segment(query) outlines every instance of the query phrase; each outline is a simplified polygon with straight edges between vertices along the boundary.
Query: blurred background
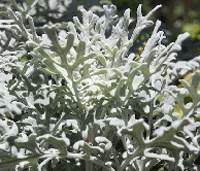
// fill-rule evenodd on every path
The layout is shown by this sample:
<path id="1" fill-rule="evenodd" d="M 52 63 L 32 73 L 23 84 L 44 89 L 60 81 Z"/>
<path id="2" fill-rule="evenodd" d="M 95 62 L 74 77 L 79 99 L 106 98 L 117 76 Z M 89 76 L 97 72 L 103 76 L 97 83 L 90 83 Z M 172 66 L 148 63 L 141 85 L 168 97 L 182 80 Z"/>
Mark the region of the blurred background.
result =
<path id="1" fill-rule="evenodd" d="M 124 12 L 127 8 L 131 8 L 131 17 L 136 18 L 136 11 L 139 4 L 142 4 L 143 15 L 145 15 L 152 9 L 157 5 L 161 4 L 163 6 L 155 14 L 152 18 L 153 21 L 156 21 L 158 19 L 162 21 L 161 29 L 166 33 L 167 39 L 162 43 L 167 44 L 172 41 L 175 41 L 178 35 L 185 32 L 189 32 L 192 37 L 183 42 L 183 49 L 178 55 L 178 60 L 189 60 L 200 54 L 200 0 L 72 0 L 72 2 L 77 2 L 83 5 L 86 9 L 90 9 L 90 7 L 94 5 L 113 4 L 117 6 L 117 12 L 119 16 L 122 16 Z M 136 51 L 140 54 L 146 41 L 149 37 L 153 28 L 148 28 L 143 31 L 137 41 L 134 45 L 138 49 L 131 49 Z M 130 27 L 130 33 L 134 28 L 134 23 Z"/>
<path id="2" fill-rule="evenodd" d="M 183 44 L 183 50 L 179 54 L 179 60 L 188 60 L 200 54 L 200 0 L 145 0 L 112 0 L 112 3 L 117 6 L 117 11 L 121 16 L 125 9 L 130 8 L 131 10 L 131 16 L 136 19 L 136 10 L 139 4 L 142 4 L 143 15 L 146 14 L 157 5 L 161 4 L 162 8 L 157 11 L 153 17 L 153 21 L 158 19 L 162 21 L 162 25 L 161 29 L 164 30 L 167 36 L 167 40 L 165 41 L 166 45 L 168 42 L 175 41 L 177 36 L 182 33 L 189 32 L 192 38 L 187 39 Z M 143 40 L 144 38 L 146 34 L 143 34 Z"/>

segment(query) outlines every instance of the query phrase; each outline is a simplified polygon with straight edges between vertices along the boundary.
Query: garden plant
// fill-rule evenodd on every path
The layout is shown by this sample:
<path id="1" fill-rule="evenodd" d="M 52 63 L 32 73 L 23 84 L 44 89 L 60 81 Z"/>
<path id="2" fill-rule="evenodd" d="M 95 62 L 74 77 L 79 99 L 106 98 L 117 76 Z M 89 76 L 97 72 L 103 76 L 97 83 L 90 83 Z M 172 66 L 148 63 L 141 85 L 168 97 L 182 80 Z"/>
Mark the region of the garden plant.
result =
<path id="1" fill-rule="evenodd" d="M 200 152 L 200 91 L 199 87 L 200 79 L 200 57 L 197 56 L 189 61 L 176 61 L 177 54 L 181 49 L 182 42 L 189 37 L 188 33 L 180 34 L 175 41 L 165 46 L 162 42 L 166 34 L 160 29 L 161 21 L 151 21 L 152 14 L 162 6 L 157 6 L 146 15 L 142 15 L 142 5 L 138 5 L 135 29 L 130 33 L 129 26 L 134 21 L 130 16 L 130 9 L 127 9 L 122 17 L 116 16 L 116 7 L 112 5 L 105 5 L 101 7 L 95 7 L 96 10 L 103 11 L 103 15 L 98 15 L 92 10 L 86 10 L 82 7 L 79 7 L 81 18 L 74 16 L 72 21 L 53 22 L 36 18 L 38 2 L 42 10 L 42 0 L 27 0 L 20 2 L 13 0 L 8 0 L 0 4 L 0 137 L 0 171 L 68 171 L 79 170 L 93 171 L 97 170 L 108 171 L 129 171 L 174 170 L 178 171 L 199 169 L 197 160 Z M 141 32 L 148 27 L 152 28 L 152 32 L 149 36 L 141 53 L 136 55 L 131 49 Z M 60 9 L 67 9 L 67 0 L 58 3 Z M 190 72 L 190 81 L 180 79 Z M 52 16 L 54 18 L 63 16 L 58 13 Z M 36 23 L 42 21 L 47 24 Z M 178 86 L 177 81 L 183 85 Z"/>

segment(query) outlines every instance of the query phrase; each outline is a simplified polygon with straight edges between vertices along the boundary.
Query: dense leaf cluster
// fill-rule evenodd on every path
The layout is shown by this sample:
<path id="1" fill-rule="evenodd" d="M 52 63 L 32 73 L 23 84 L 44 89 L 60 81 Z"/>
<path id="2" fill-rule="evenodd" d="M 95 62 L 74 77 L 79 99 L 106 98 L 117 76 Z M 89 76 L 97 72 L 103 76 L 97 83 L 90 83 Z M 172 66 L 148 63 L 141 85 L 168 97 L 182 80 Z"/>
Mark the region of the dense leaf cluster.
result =
<path id="1" fill-rule="evenodd" d="M 0 18 L 0 59 L 1 78 L 0 101 L 0 170 L 85 170 L 89 171 L 100 170 L 107 170 L 111 171 L 165 169 L 171 170 L 198 169 L 198 165 L 194 163 L 199 153 L 199 137 L 200 94 L 199 90 L 200 74 L 199 70 L 200 64 L 200 56 L 188 62 L 173 62 L 177 54 L 181 49 L 181 44 L 190 34 L 185 33 L 178 36 L 176 41 L 166 46 L 161 43 L 165 37 L 164 32 L 159 30 L 161 22 L 156 21 L 153 31 L 144 48 L 138 56 L 130 50 L 140 34 L 142 30 L 155 24 L 149 19 L 152 15 L 161 5 L 157 6 L 144 17 L 141 11 L 141 4 L 137 10 L 137 21 L 135 29 L 130 34 L 129 27 L 131 20 L 129 8 L 124 13 L 123 17 L 119 18 L 115 13 L 117 8 L 113 5 L 103 6 L 104 16 L 99 16 L 90 10 L 80 9 L 82 20 L 75 16 L 72 21 L 53 24 L 49 23 L 41 27 L 34 20 L 31 13 L 40 1 L 34 0 L 28 0 L 23 3 L 23 7 L 14 0 L 9 0 L 11 6 L 1 4 L 2 12 Z M 192 74 L 190 83 L 181 79 L 182 87 L 175 86 L 174 81 L 191 71 L 197 71 Z M 177 104 L 182 113 L 177 113 L 174 109 Z M 192 100 L 188 102 L 184 101 L 189 93 Z"/>

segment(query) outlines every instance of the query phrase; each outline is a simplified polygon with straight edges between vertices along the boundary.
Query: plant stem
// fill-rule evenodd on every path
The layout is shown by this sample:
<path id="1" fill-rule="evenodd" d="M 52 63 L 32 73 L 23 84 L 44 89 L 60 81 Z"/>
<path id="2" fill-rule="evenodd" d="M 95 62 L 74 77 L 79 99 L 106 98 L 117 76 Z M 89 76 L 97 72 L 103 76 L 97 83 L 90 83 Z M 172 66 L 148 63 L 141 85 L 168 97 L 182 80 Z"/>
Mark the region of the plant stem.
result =
<path id="1" fill-rule="evenodd" d="M 86 163 L 86 171 L 94 171 L 93 168 L 93 163 L 92 163 L 88 161 L 84 162 Z"/>

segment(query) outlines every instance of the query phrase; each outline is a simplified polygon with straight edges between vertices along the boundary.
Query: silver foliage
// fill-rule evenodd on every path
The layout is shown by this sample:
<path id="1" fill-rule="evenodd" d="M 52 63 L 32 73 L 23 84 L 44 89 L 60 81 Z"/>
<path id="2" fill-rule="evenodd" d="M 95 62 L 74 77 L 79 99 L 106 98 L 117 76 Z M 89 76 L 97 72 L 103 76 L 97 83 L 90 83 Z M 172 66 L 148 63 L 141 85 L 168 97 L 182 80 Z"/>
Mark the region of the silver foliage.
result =
<path id="1" fill-rule="evenodd" d="M 93 12 L 81 8 L 82 20 L 74 16 L 72 22 L 45 25 L 42 29 L 43 33 L 39 36 L 30 11 L 38 1 L 34 0 L 25 2 L 26 7 L 23 11 L 14 0 L 10 0 L 18 11 L 7 8 L 8 20 L 0 20 L 0 28 L 5 29 L 0 33 L 1 45 L 1 76 L 0 103 L 1 107 L 0 128 L 0 170 L 10 169 L 19 170 L 26 168 L 30 170 L 43 170 L 64 168 L 71 170 L 80 170 L 84 168 L 88 171 L 101 169 L 113 171 L 134 170 L 149 170 L 158 165 L 161 169 L 165 167 L 169 170 L 176 169 L 198 169 L 194 163 L 199 153 L 199 123 L 196 119 L 199 117 L 200 93 L 198 88 L 200 80 L 199 64 L 200 58 L 197 57 L 188 62 L 173 62 L 181 48 L 181 44 L 190 34 L 185 33 L 178 36 L 176 41 L 166 46 L 161 43 L 165 37 L 164 32 L 159 30 L 161 22 L 156 21 L 151 37 L 149 38 L 142 54 L 136 60 L 134 52 L 129 53 L 130 48 L 143 29 L 154 24 L 150 17 L 161 5 L 157 6 L 144 17 L 141 12 L 142 4 L 137 9 L 137 24 L 130 38 L 128 27 L 132 20 L 130 16 L 130 8 L 125 11 L 123 17 L 119 19 L 114 5 L 103 6 L 104 15 L 100 17 Z M 180 89 L 172 82 L 192 70 L 197 70 L 192 76 L 191 84 L 183 80 L 179 80 L 185 87 Z M 177 103 L 183 112 L 182 118 L 177 118 L 174 108 Z M 193 100 L 185 105 L 184 99 L 190 93 Z M 23 61 L 23 56 L 32 58 Z"/>

